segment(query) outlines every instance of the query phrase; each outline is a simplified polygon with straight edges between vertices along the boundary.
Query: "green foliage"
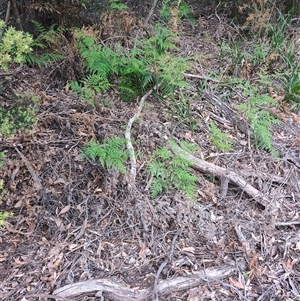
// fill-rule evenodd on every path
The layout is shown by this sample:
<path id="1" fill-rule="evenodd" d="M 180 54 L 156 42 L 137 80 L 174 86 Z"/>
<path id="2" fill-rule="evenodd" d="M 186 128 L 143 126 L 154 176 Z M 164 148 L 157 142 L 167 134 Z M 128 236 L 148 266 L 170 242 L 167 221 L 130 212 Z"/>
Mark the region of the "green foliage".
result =
<path id="1" fill-rule="evenodd" d="M 13 214 L 9 212 L 0 212 L 0 226 L 3 226 L 6 219 L 12 216 Z"/>
<path id="2" fill-rule="evenodd" d="M 268 32 L 270 39 L 270 45 L 272 50 L 275 51 L 279 50 L 283 44 L 284 44 L 287 39 L 287 35 L 286 31 L 291 21 L 291 15 L 285 15 L 281 12 L 279 10 L 279 15 L 276 21 L 274 22 L 269 25 L 269 32 Z"/>
<path id="3" fill-rule="evenodd" d="M 258 146 L 268 151 L 273 155 L 277 157 L 278 155 L 276 151 L 273 146 L 272 139 L 272 134 L 271 130 L 274 125 L 280 124 L 280 120 L 274 117 L 268 110 L 268 108 L 273 107 L 277 107 L 278 103 L 272 98 L 269 95 L 260 93 L 258 88 L 251 86 L 250 82 L 244 80 L 243 84 L 238 84 L 238 87 L 242 88 L 242 92 L 245 97 L 247 97 L 248 101 L 242 104 L 238 105 L 238 109 L 246 115 L 253 131 L 253 136 L 255 141 Z"/>
<path id="4" fill-rule="evenodd" d="M 36 30 L 38 34 L 37 38 L 33 39 L 29 46 L 35 51 L 26 55 L 26 62 L 32 65 L 35 65 L 39 67 L 45 66 L 46 67 L 53 62 L 60 61 L 65 59 L 65 55 L 55 52 L 50 52 L 44 51 L 48 48 L 55 48 L 57 52 L 60 47 L 61 42 L 61 38 L 64 30 L 60 28 L 55 29 L 55 25 L 51 26 L 50 29 L 46 29 L 43 25 L 33 20 L 34 25 Z"/>
<path id="5" fill-rule="evenodd" d="M 164 147 L 163 147 L 156 150 L 152 155 L 152 160 L 148 164 L 148 171 L 153 177 L 151 185 L 151 197 L 155 198 L 165 190 L 174 189 L 179 190 L 192 199 L 195 197 L 196 187 L 197 178 L 191 174 L 191 166 L 189 161 L 182 158 L 178 156 L 173 156 L 170 150 Z"/>
<path id="6" fill-rule="evenodd" d="M 79 95 L 81 99 L 83 99 L 89 103 L 93 108 L 96 108 L 96 106 L 94 102 L 95 94 L 95 92 L 90 85 L 84 85 L 85 81 L 85 80 L 80 81 L 82 82 L 72 81 L 67 84 L 67 85 L 69 88 Z"/>
<path id="7" fill-rule="evenodd" d="M 6 71 L 11 63 L 18 63 L 20 64 L 25 62 L 25 56 L 32 51 L 31 49 L 32 37 L 27 33 L 15 30 L 12 26 L 7 28 L 6 29 L 4 20 L 0 20 L 0 70 L 4 70 Z"/>
<path id="8" fill-rule="evenodd" d="M 295 103 L 298 108 L 300 105 L 300 65 L 298 65 L 298 67 L 291 73 L 293 74 L 287 74 L 284 76 L 282 78 L 283 83 L 286 94 L 285 99 L 285 101 L 292 103 Z"/>
<path id="9" fill-rule="evenodd" d="M 116 86 L 122 99 L 126 101 L 131 101 L 144 94 L 146 90 L 161 82 L 161 87 L 159 91 L 163 94 L 172 94 L 176 88 L 185 87 L 187 84 L 182 73 L 189 68 L 186 60 L 172 56 L 168 51 L 176 49 L 171 33 L 165 28 L 161 26 L 155 26 L 155 35 L 143 40 L 136 40 L 133 49 L 128 53 L 119 48 L 115 50 L 103 45 L 99 45 L 95 39 L 87 36 L 81 31 L 76 32 L 77 46 L 81 55 L 85 61 L 85 70 L 87 75 L 77 83 L 70 83 L 69 87 L 81 95 L 87 94 L 80 90 L 85 88 L 88 92 L 89 102 L 93 97 L 90 92 L 100 93 L 112 87 Z"/>
<path id="10" fill-rule="evenodd" d="M 3 180 L 0 180 L 0 203 L 2 199 L 2 198 L 6 192 L 4 188 L 4 184 Z"/>
<path id="11" fill-rule="evenodd" d="M 1 168 L 4 164 L 5 154 L 2 152 L 0 152 L 0 166 Z"/>
<path id="12" fill-rule="evenodd" d="M 109 9 L 110 11 L 115 10 L 121 11 L 124 10 L 128 9 L 128 6 L 127 5 L 123 3 L 118 0 L 109 0 Z"/>
<path id="13" fill-rule="evenodd" d="M 36 120 L 36 116 L 37 107 L 38 103 L 36 97 L 32 95 L 20 95 L 18 100 L 13 101 L 9 101 L 9 105 L 0 107 L 0 135 L 6 138 L 14 134 L 16 131 L 31 128 L 35 124 Z"/>
<path id="14" fill-rule="evenodd" d="M 125 164 L 128 159 L 128 153 L 126 150 L 126 140 L 118 137 L 110 138 L 104 139 L 102 144 L 96 141 L 92 141 L 87 144 L 83 149 L 83 157 L 90 157 L 94 161 L 99 161 L 101 165 L 105 168 L 112 169 L 112 168 L 118 170 L 123 173 L 126 173 Z"/>
<path id="15" fill-rule="evenodd" d="M 173 7 L 177 6 L 178 1 L 172 0 L 163 0 L 162 3 L 159 13 L 161 20 L 166 23 L 170 21 L 172 17 L 172 13 L 171 11 Z M 186 18 L 193 27 L 196 23 L 196 19 L 193 16 L 193 12 L 191 8 L 187 2 L 183 1 L 181 1 L 179 6 L 178 9 L 178 16 L 179 20 Z"/>
<path id="16" fill-rule="evenodd" d="M 214 122 L 210 122 L 209 126 L 210 132 L 210 136 L 212 143 L 216 146 L 218 150 L 223 151 L 233 151 L 232 142 L 233 144 L 232 138 L 231 138 L 224 133 L 216 126 Z"/>
<path id="17" fill-rule="evenodd" d="M 195 26 L 197 22 L 197 21 L 193 16 L 193 12 L 190 6 L 187 2 L 183 1 L 182 1 L 179 6 L 179 17 L 187 19 L 189 23 L 193 26 Z"/>
<path id="18" fill-rule="evenodd" d="M 163 0 L 162 3 L 161 8 L 159 12 L 160 17 L 163 22 L 169 22 L 172 16 L 171 13 L 171 5 L 170 7 L 171 1 L 169 0 Z"/>
<path id="19" fill-rule="evenodd" d="M 193 143 L 191 143 L 184 141 L 180 141 L 180 147 L 187 152 L 191 154 L 197 152 L 199 150 L 199 146 Z M 172 146 L 172 142 L 171 140 L 171 144 Z"/>

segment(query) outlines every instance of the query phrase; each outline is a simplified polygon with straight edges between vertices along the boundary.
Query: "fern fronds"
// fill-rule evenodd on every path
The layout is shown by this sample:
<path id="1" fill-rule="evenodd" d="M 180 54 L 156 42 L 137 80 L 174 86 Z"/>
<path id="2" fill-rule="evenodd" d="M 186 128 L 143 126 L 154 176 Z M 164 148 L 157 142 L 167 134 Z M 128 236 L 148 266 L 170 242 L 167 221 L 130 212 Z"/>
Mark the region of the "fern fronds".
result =
<path id="1" fill-rule="evenodd" d="M 94 161 L 98 160 L 102 167 L 110 169 L 114 169 L 118 170 L 122 173 L 126 173 L 125 164 L 128 159 L 128 153 L 125 149 L 126 143 L 126 139 L 121 138 L 117 137 L 113 138 L 104 139 L 103 145 L 96 141 L 92 141 L 87 144 L 83 149 L 83 153 L 82 157 L 90 157 Z"/>
<path id="2" fill-rule="evenodd" d="M 66 56 L 56 53 L 42 53 L 41 55 L 37 55 L 33 53 L 29 53 L 26 57 L 26 62 L 32 65 L 35 65 L 39 67 L 39 68 L 43 66 L 46 67 L 50 65 L 50 64 L 54 62 L 61 61 L 66 58 L 64 57 Z"/>
<path id="3" fill-rule="evenodd" d="M 216 126 L 214 122 L 210 122 L 209 126 L 210 132 L 210 136 L 212 143 L 216 146 L 218 150 L 223 151 L 233 151 L 232 144 L 232 139 L 224 133 Z"/>
<path id="4" fill-rule="evenodd" d="M 110 88 L 111 86 L 110 81 L 109 83 L 108 78 L 100 74 L 95 73 L 93 74 L 87 75 L 82 81 L 85 85 L 92 88 L 93 89 L 98 93 L 99 93 L 102 91 L 104 91 Z"/>
<path id="5" fill-rule="evenodd" d="M 145 91 L 162 82 L 160 91 L 164 94 L 172 94 L 176 88 L 186 87 L 187 84 L 183 76 L 183 72 L 189 70 L 188 65 L 186 60 L 176 58 L 167 53 L 167 51 L 176 48 L 174 44 L 173 38 L 168 29 L 161 27 L 156 27 L 156 35 L 145 40 L 135 41 L 135 46 L 128 54 L 118 49 L 115 51 L 105 46 L 97 44 L 96 38 L 86 36 L 84 32 L 76 32 L 75 35 L 77 42 L 76 44 L 82 57 L 85 61 L 85 68 L 87 75 L 83 80 L 85 85 L 94 89 L 96 93 L 110 88 L 113 84 L 114 79 L 120 93 L 121 98 L 125 100 L 132 100 L 139 96 L 143 95 Z"/>
<path id="6" fill-rule="evenodd" d="M 281 121 L 273 116 L 268 110 L 269 107 L 274 106 L 278 106 L 278 103 L 274 99 L 269 96 L 265 94 L 256 94 L 252 93 L 252 90 L 248 90 L 249 92 L 250 98 L 249 102 L 239 105 L 238 107 L 241 111 L 245 113 L 249 121 L 251 127 L 253 131 L 253 135 L 255 143 L 260 147 L 268 151 L 273 155 L 277 157 L 278 155 L 273 145 L 272 140 L 272 135 L 271 131 L 272 127 L 276 125 L 281 123 Z"/>
<path id="7" fill-rule="evenodd" d="M 189 161 L 182 158 L 178 156 L 173 156 L 171 152 L 166 148 L 163 147 L 156 150 L 152 155 L 152 160 L 148 164 L 148 172 L 152 175 L 153 179 L 151 185 L 151 197 L 154 198 L 161 193 L 166 189 L 170 189 L 174 188 L 182 192 L 187 196 L 193 199 L 195 195 L 197 178 L 191 174 L 191 165 Z"/>

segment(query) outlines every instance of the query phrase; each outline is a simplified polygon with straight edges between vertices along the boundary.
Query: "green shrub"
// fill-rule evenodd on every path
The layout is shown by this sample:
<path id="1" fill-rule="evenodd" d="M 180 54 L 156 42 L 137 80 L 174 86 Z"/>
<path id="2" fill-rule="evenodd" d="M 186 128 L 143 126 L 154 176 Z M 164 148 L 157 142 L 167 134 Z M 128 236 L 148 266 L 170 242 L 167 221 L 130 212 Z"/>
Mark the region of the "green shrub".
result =
<path id="1" fill-rule="evenodd" d="M 0 137 L 2 136 L 6 138 L 14 134 L 16 131 L 31 128 L 35 124 L 36 120 L 36 115 L 38 104 L 37 98 L 33 95 L 21 95 L 15 100 L 8 100 L 9 105 L 0 107 Z"/>
<path id="2" fill-rule="evenodd" d="M 278 102 L 268 95 L 260 92 L 258 88 L 251 86 L 250 82 L 246 81 L 244 81 L 236 86 L 242 89 L 242 94 L 247 100 L 247 101 L 237 106 L 238 109 L 245 114 L 249 122 L 252 129 L 252 133 L 255 143 L 260 147 L 268 151 L 273 155 L 277 157 L 278 155 L 276 150 L 274 149 L 272 139 L 272 127 L 276 125 L 281 123 L 281 121 L 271 114 L 268 109 L 271 107 L 278 107 Z M 239 79 L 238 82 L 241 82 Z"/>
<path id="3" fill-rule="evenodd" d="M 33 40 L 31 36 L 27 33 L 15 30 L 13 27 L 6 28 L 4 20 L 0 20 L 0 70 L 6 71 L 11 63 L 18 63 L 20 64 L 25 62 L 25 56 L 32 51 L 30 46 Z"/>

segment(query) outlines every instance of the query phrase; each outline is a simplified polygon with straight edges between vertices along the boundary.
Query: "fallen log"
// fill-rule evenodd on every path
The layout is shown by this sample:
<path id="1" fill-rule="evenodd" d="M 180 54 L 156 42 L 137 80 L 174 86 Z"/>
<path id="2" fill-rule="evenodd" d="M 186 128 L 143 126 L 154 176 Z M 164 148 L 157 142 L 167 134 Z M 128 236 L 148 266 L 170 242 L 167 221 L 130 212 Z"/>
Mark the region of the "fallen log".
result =
<path id="1" fill-rule="evenodd" d="M 151 299 L 153 296 L 153 288 L 138 289 L 130 288 L 122 281 L 110 278 L 103 279 L 96 279 L 84 281 L 67 285 L 57 289 L 52 294 L 57 296 L 68 298 L 79 296 L 85 294 L 93 294 L 96 296 L 103 296 L 115 301 L 145 301 Z M 237 272 L 237 267 L 230 265 L 223 265 L 215 268 L 208 268 L 203 271 L 195 273 L 191 275 L 175 277 L 170 279 L 161 280 L 158 284 L 155 293 L 160 296 L 165 296 L 175 292 L 184 291 L 202 284 L 208 281 L 215 281 L 220 282 L 221 279 L 232 275 Z"/>
<path id="2" fill-rule="evenodd" d="M 221 167 L 209 162 L 200 159 L 196 157 L 184 150 L 180 147 L 174 142 L 170 144 L 172 150 L 176 155 L 189 161 L 194 169 L 198 170 L 204 173 L 208 173 L 218 178 L 222 181 L 227 180 L 241 188 L 243 191 L 264 207 L 266 207 L 270 204 L 270 200 L 262 193 L 251 185 L 245 180 L 234 172 L 225 168 Z"/>

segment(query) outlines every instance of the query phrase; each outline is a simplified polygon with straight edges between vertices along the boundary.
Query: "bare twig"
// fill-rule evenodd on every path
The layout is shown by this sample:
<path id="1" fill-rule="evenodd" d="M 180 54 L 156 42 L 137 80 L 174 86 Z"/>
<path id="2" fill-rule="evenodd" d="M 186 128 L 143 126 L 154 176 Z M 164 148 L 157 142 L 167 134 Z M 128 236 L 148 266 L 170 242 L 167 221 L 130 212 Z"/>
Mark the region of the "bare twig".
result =
<path id="1" fill-rule="evenodd" d="M 201 79 L 217 83 L 221 83 L 221 81 L 217 79 L 212 78 L 204 76 L 191 74 L 187 73 L 182 73 L 185 75 L 183 76 L 189 77 Z"/>
<path id="2" fill-rule="evenodd" d="M 151 8 L 146 18 L 146 23 L 148 23 L 150 19 L 153 14 L 155 8 L 158 2 L 158 0 L 154 0 Z"/>
<path id="3" fill-rule="evenodd" d="M 135 187 L 136 169 L 136 159 L 134 149 L 131 140 L 131 129 L 134 122 L 139 118 L 146 99 L 147 99 L 147 97 L 151 95 L 153 91 L 157 89 L 160 85 L 160 83 L 153 88 L 148 91 L 141 99 L 136 113 L 129 121 L 127 125 L 125 133 L 125 137 L 127 141 L 127 148 L 129 152 L 129 154 L 131 166 L 129 178 L 129 185 L 131 185 L 131 187 Z"/>
<path id="4" fill-rule="evenodd" d="M 40 179 L 37 174 L 34 170 L 31 164 L 26 158 L 18 149 L 16 146 L 15 149 L 18 153 L 22 159 L 22 160 L 25 164 L 33 179 L 35 183 L 38 187 L 38 188 L 42 190 L 43 188 L 42 184 L 41 183 Z"/>
<path id="5" fill-rule="evenodd" d="M 300 221 L 291 221 L 287 222 L 277 222 L 276 221 L 275 226 L 289 226 L 296 225 L 300 225 Z"/>
<path id="6" fill-rule="evenodd" d="M 8 1 L 7 6 L 6 14 L 5 19 L 5 23 L 7 24 L 9 20 L 10 13 L 11 3 L 12 2 Z"/>

